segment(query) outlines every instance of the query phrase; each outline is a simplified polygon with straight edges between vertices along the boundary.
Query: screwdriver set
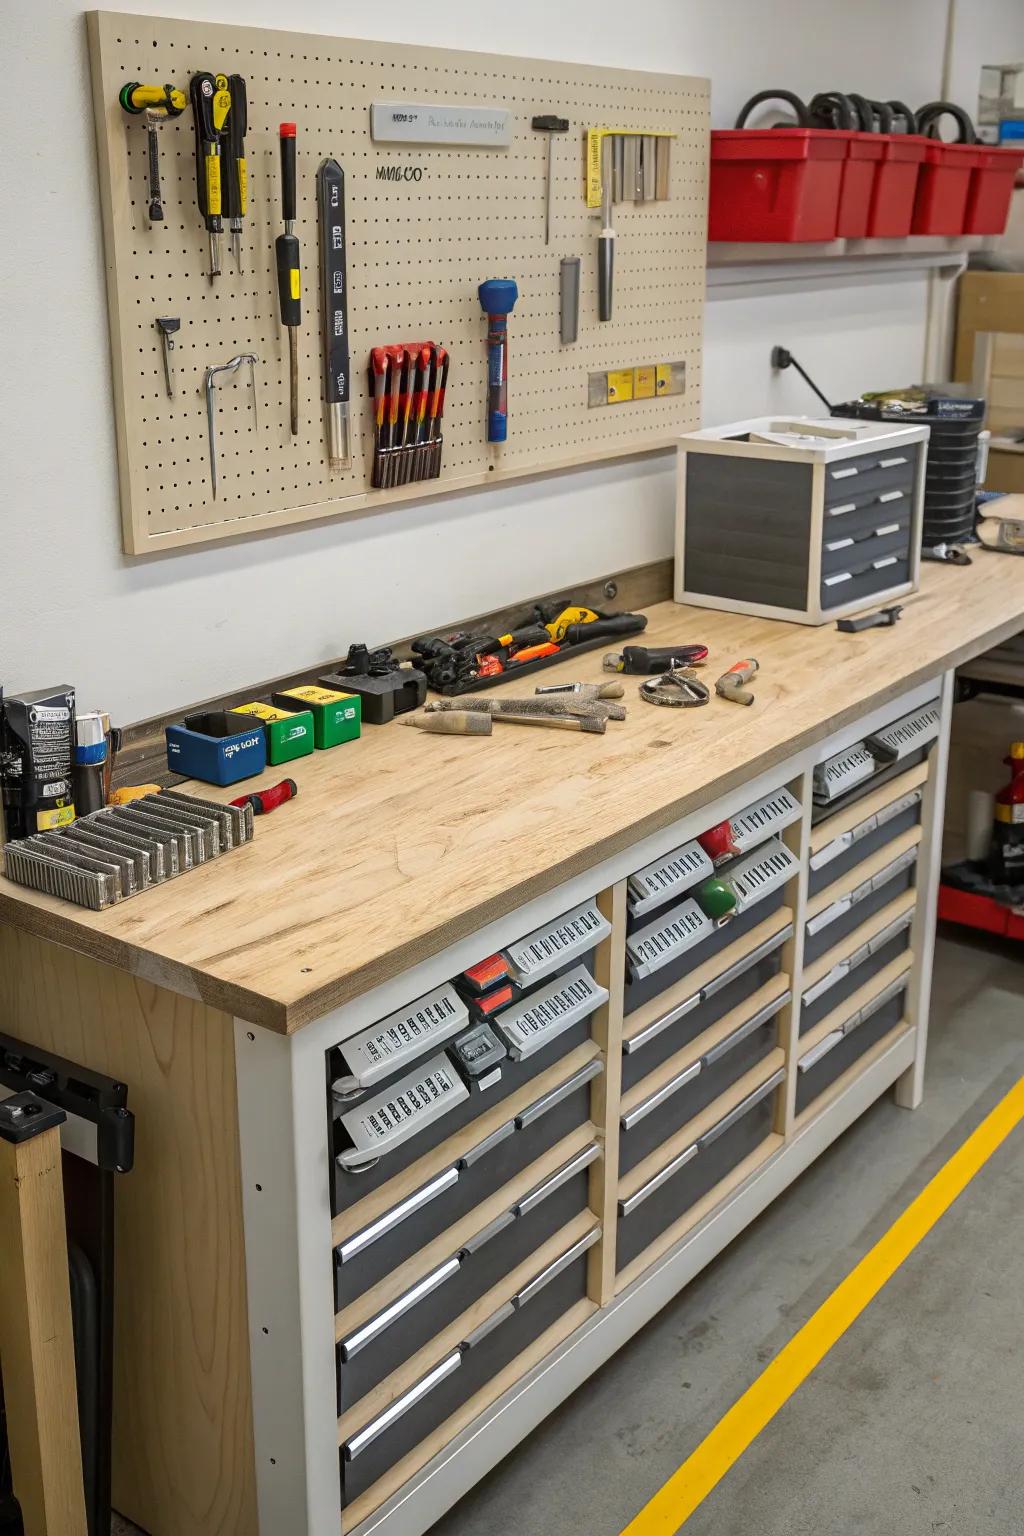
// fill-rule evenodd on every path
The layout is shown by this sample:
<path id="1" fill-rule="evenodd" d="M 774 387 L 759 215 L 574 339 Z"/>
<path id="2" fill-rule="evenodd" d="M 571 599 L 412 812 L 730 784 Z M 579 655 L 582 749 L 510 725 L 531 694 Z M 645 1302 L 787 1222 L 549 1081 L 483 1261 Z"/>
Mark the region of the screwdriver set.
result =
<path id="1" fill-rule="evenodd" d="M 671 75 L 503 57 L 413 46 L 143 15 L 126 25 L 102 10 L 87 18 L 94 83 L 125 547 L 132 554 L 252 533 L 406 499 L 662 448 L 699 418 L 708 83 Z M 610 166 L 593 203 L 588 163 L 595 144 Z M 196 440 L 208 437 L 210 474 L 196 473 Z M 621 178 L 636 159 L 630 190 Z M 599 205 L 610 194 L 614 219 Z"/>

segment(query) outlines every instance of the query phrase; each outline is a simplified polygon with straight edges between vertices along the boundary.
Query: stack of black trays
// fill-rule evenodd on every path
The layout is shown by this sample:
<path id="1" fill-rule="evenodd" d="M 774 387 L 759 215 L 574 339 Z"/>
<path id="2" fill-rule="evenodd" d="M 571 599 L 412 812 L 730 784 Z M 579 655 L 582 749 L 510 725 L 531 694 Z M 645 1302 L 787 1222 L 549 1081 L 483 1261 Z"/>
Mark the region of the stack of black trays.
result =
<path id="1" fill-rule="evenodd" d="M 930 426 L 923 514 L 923 548 L 928 549 L 940 544 L 957 544 L 974 539 L 978 440 L 983 425 L 986 401 L 975 397 L 957 397 L 954 385 L 947 394 L 942 386 L 925 385 L 920 399 L 905 407 L 893 406 L 884 407 L 873 401 L 854 401 L 832 407 L 832 415 Z"/>

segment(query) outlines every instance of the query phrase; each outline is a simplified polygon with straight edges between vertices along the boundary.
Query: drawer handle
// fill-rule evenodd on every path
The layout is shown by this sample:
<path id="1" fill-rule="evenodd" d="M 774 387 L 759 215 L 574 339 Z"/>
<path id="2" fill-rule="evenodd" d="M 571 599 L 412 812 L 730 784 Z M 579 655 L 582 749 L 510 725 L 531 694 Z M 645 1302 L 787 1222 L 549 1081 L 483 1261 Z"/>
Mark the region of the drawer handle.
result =
<path id="1" fill-rule="evenodd" d="M 526 1128 L 580 1088 L 603 1072 L 603 1063 L 596 1057 L 567 1080 L 533 1103 L 529 1105 L 515 1117 L 515 1127 L 519 1130 Z"/>
<path id="2" fill-rule="evenodd" d="M 584 1253 L 597 1243 L 601 1235 L 601 1227 L 595 1227 L 537 1275 L 512 1299 L 512 1304 L 517 1310 L 525 1305 L 542 1289 L 573 1263 Z"/>
<path id="3" fill-rule="evenodd" d="M 588 1146 L 539 1185 L 528 1192 L 513 1208 L 513 1213 L 520 1217 L 528 1214 L 552 1194 L 595 1161 L 600 1155 L 600 1147 L 596 1143 Z"/>
<path id="4" fill-rule="evenodd" d="M 868 1003 L 853 1013 L 805 1054 L 798 1063 L 799 1072 L 805 1072 L 811 1068 L 846 1037 L 906 988 L 909 974 L 909 968 L 904 973 Z"/>
<path id="5" fill-rule="evenodd" d="M 664 1103 L 683 1087 L 699 1075 L 702 1069 L 702 1062 L 698 1060 L 681 1071 L 648 1097 L 632 1109 L 620 1115 L 620 1126 L 624 1131 L 628 1131 Z"/>
<path id="6" fill-rule="evenodd" d="M 880 526 L 874 530 L 874 537 L 879 538 L 886 537 L 900 532 L 902 525 L 898 520 L 897 522 Z"/>
<path id="7" fill-rule="evenodd" d="M 855 541 L 851 535 L 841 538 L 825 542 L 824 548 L 830 553 L 839 550 L 853 546 Z"/>
<path id="8" fill-rule="evenodd" d="M 860 470 L 855 466 L 849 466 L 843 468 L 830 470 L 830 477 L 834 480 L 838 480 L 845 479 L 857 476 Z"/>
<path id="9" fill-rule="evenodd" d="M 898 563 L 898 558 L 895 554 L 890 556 L 879 558 L 872 562 L 872 569 L 879 570 Z"/>
<path id="10" fill-rule="evenodd" d="M 695 993 L 665 1013 L 637 1034 L 623 1041 L 623 1051 L 627 1056 L 642 1048 L 666 1029 L 697 1007 L 707 995 L 706 989 Z"/>
<path id="11" fill-rule="evenodd" d="M 803 992 L 801 1002 L 803 1009 L 808 1007 L 840 981 L 847 976 L 854 962 L 851 956 L 838 962 L 822 977 Z"/>
<path id="12" fill-rule="evenodd" d="M 885 469 L 898 467 L 908 463 L 908 459 L 904 456 L 891 456 L 893 457 L 884 458 L 879 461 L 879 467 Z"/>
<path id="13" fill-rule="evenodd" d="M 880 495 L 877 499 L 880 504 L 887 504 L 904 498 L 905 492 L 901 490 L 891 490 Z"/>
<path id="14" fill-rule="evenodd" d="M 713 1126 L 698 1139 L 698 1149 L 702 1150 L 728 1131 L 754 1107 L 776 1089 L 785 1080 L 785 1067 L 780 1067 L 768 1080 L 757 1087 L 718 1123 Z"/>
<path id="15" fill-rule="evenodd" d="M 831 587 L 853 579 L 852 572 L 842 572 L 824 578 L 823 583 L 826 587 Z"/>
<path id="16" fill-rule="evenodd" d="M 892 922 L 866 942 L 864 948 L 868 957 L 876 953 L 894 938 L 911 926 L 914 918 L 914 910 L 911 908 Z"/>
<path id="17" fill-rule="evenodd" d="M 699 1147 L 695 1141 L 678 1154 L 646 1183 L 630 1196 L 618 1201 L 619 1216 L 628 1216 L 652 1194 L 698 1155 Z"/>
<path id="18" fill-rule="evenodd" d="M 792 995 L 788 987 L 779 997 L 762 1006 L 759 1010 L 735 1030 L 705 1053 L 703 1060 L 705 1066 L 713 1065 L 775 1017 L 777 1013 L 789 1003 Z"/>
<path id="19" fill-rule="evenodd" d="M 457 1162 L 457 1169 L 464 1170 L 473 1166 L 497 1146 L 515 1133 L 516 1125 L 514 1119 L 504 1123 L 460 1157 Z"/>
<path id="20" fill-rule="evenodd" d="M 426 1297 L 460 1270 L 460 1258 L 453 1257 L 426 1276 L 402 1296 L 341 1343 L 340 1348 L 342 1360 L 347 1363 Z"/>
<path id="21" fill-rule="evenodd" d="M 515 1308 L 511 1300 L 505 1303 L 466 1336 L 461 1345 L 462 1352 L 469 1352 L 478 1345 L 505 1321 L 514 1316 Z"/>
<path id="22" fill-rule="evenodd" d="M 801 1058 L 798 1063 L 798 1071 L 803 1074 L 810 1070 L 844 1038 L 842 1029 L 835 1029 L 824 1037 Z"/>
<path id="23" fill-rule="evenodd" d="M 832 507 L 828 511 L 828 516 L 840 516 L 857 510 L 857 502 L 850 502 Z"/>
<path id="24" fill-rule="evenodd" d="M 493 1016 L 493 1022 L 500 1037 L 507 1044 L 512 1060 L 526 1059 L 547 1046 L 575 1024 L 587 1017 L 609 999 L 607 990 L 596 983 L 584 965 L 579 965 L 570 972 L 559 975 L 539 992 L 530 993 L 522 1002 Z"/>
<path id="25" fill-rule="evenodd" d="M 517 1213 L 515 1209 L 509 1209 L 501 1214 L 481 1230 L 466 1240 L 459 1252 L 459 1258 L 471 1256 L 515 1221 Z"/>
<path id="26" fill-rule="evenodd" d="M 410 1216 L 457 1183 L 459 1176 L 457 1167 L 451 1167 L 370 1225 L 339 1246 L 337 1251 L 342 1264 L 349 1261 L 364 1249 L 393 1229 Z"/>
<path id="27" fill-rule="evenodd" d="M 346 1461 L 351 1462 L 376 1439 L 410 1410 L 459 1367 L 462 1359 L 461 1349 L 456 1349 L 403 1395 L 395 1400 L 384 1412 L 349 1439 L 343 1447 L 343 1453 Z"/>
<path id="28" fill-rule="evenodd" d="M 703 989 L 701 995 L 702 999 L 711 997 L 745 972 L 781 947 L 793 935 L 793 924 L 788 921 L 781 930 L 759 944 L 731 965 Z"/>
<path id="29" fill-rule="evenodd" d="M 918 788 L 898 798 L 845 832 L 810 857 L 810 868 L 816 870 L 840 855 L 864 837 L 893 820 L 907 810 L 921 803 L 924 792 Z"/>

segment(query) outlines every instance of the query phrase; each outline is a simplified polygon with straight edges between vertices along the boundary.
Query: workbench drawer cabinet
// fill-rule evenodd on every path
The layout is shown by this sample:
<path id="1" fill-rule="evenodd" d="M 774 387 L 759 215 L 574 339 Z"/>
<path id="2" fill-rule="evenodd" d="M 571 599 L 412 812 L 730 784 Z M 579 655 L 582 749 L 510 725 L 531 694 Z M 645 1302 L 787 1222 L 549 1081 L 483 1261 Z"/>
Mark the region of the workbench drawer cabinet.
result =
<path id="1" fill-rule="evenodd" d="M 888 985 L 866 1004 L 849 1015 L 807 1049 L 798 1061 L 795 1105 L 797 1117 L 812 1107 L 815 1101 L 874 1046 L 880 1042 L 898 1026 L 905 1015 L 909 977 L 908 973 Z"/>
<path id="2" fill-rule="evenodd" d="M 830 1013 L 909 949 L 914 912 L 911 907 L 853 947 L 840 946 L 843 950 L 826 973 L 804 988 L 801 999 L 799 1031 L 802 1036 L 813 1029 Z"/>
<path id="3" fill-rule="evenodd" d="M 365 1222 L 360 1219 L 358 1207 L 352 1211 L 352 1230 L 335 1248 L 335 1286 L 338 1309 L 347 1305 L 463 1217 L 571 1133 L 589 1124 L 591 1084 L 604 1071 L 601 1059 L 596 1054 L 578 1066 L 571 1066 L 565 1077 L 544 1090 L 464 1149 L 445 1159 L 443 1147 L 420 1179 L 412 1177 L 410 1191 L 397 1194 L 394 1204 Z"/>
<path id="4" fill-rule="evenodd" d="M 344 1428 L 340 1456 L 341 1503 L 343 1508 L 364 1493 L 390 1469 L 577 1304 L 587 1296 L 587 1252 L 600 1239 L 599 1225 L 567 1243 L 566 1247 L 540 1267 L 520 1288 L 435 1360 L 409 1385 L 375 1405 L 372 1415 L 350 1430 Z"/>
<path id="5" fill-rule="evenodd" d="M 624 1098 L 619 1123 L 619 1174 L 628 1173 L 771 1053 L 779 1043 L 779 1015 L 789 1002 L 791 994 L 787 985 L 767 988 L 773 995 L 759 1006 L 736 1009 L 727 1033 L 716 1032 L 719 1037 L 698 1055 L 685 1049 L 667 1062 L 661 1071 L 643 1081 Z"/>
<path id="6" fill-rule="evenodd" d="M 785 1080 L 785 1067 L 780 1067 L 736 1104 L 641 1182 L 627 1181 L 629 1188 L 620 1183 L 616 1248 L 616 1270 L 621 1273 L 652 1243 L 762 1145 L 772 1133 L 775 1116 L 776 1092 Z"/>

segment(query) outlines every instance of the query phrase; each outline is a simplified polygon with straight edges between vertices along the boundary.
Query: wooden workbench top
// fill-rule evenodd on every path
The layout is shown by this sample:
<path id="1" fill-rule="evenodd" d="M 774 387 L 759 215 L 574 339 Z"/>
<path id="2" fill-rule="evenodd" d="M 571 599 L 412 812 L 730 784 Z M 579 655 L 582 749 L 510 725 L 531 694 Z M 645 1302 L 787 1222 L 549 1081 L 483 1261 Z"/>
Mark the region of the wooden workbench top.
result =
<path id="1" fill-rule="evenodd" d="M 649 628 L 637 643 L 707 642 L 712 653 L 705 675 L 710 681 L 746 654 L 760 659 L 755 706 L 746 710 L 716 699 L 704 709 L 677 711 L 646 706 L 636 696 L 636 680 L 626 679 L 629 719 L 610 725 L 604 737 L 496 725 L 492 738 L 436 738 L 400 726 L 366 727 L 361 741 L 298 761 L 286 770 L 298 783 L 299 798 L 257 822 L 255 841 L 229 857 L 96 914 L 0 881 L 0 919 L 277 1031 L 290 1032 L 823 738 L 867 710 L 1024 629 L 1024 561 L 982 550 L 969 568 L 924 564 L 921 592 L 907 599 L 898 626 L 852 634 L 662 603 L 649 610 Z M 599 650 L 544 672 L 543 682 L 601 677 Z M 220 799 L 279 780 L 285 770 L 271 768 L 263 778 L 223 792 L 188 783 L 182 788 Z"/>

